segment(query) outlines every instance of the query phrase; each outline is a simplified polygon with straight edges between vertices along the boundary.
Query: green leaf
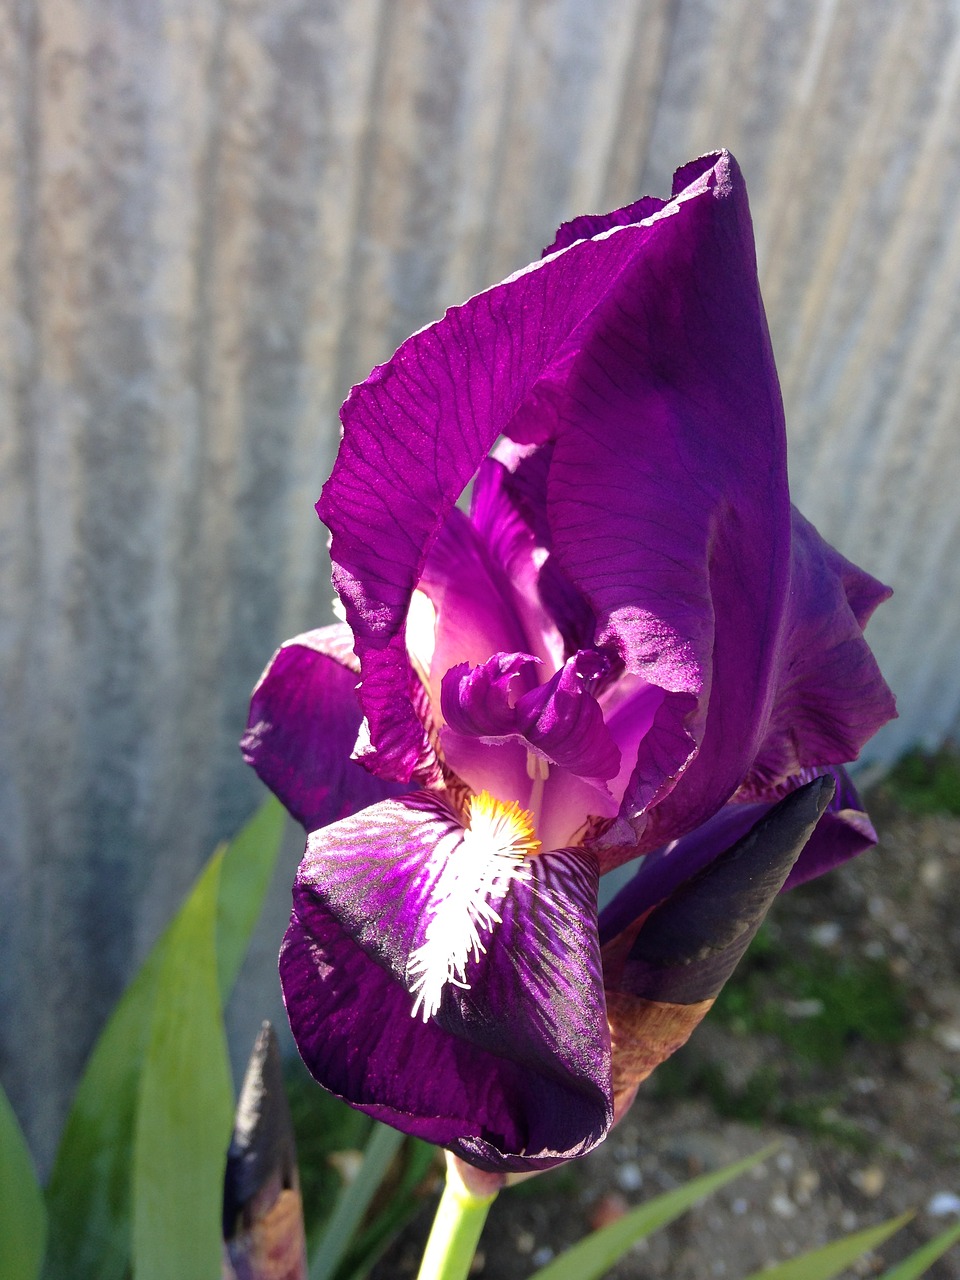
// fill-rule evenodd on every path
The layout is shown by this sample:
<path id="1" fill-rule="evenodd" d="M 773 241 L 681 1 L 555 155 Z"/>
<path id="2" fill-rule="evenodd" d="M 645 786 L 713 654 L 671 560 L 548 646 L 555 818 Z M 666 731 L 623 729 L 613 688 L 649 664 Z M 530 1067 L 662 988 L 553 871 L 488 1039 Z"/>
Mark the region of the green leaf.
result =
<path id="1" fill-rule="evenodd" d="M 536 1273 L 531 1280 L 599 1280 L 634 1244 L 675 1219 L 698 1201 L 770 1156 L 776 1147 L 771 1145 L 757 1153 L 713 1173 L 701 1176 L 636 1208 L 620 1219 L 586 1237 Z"/>
<path id="2" fill-rule="evenodd" d="M 850 1235 L 832 1243 L 776 1266 L 753 1273 L 746 1280 L 792 1280 L 832 1280 L 866 1252 L 880 1244 L 904 1225 L 912 1215 L 908 1212 L 895 1219 Z"/>
<path id="3" fill-rule="evenodd" d="M 0 1276 L 12 1280 L 34 1280 L 38 1276 L 44 1252 L 47 1227 L 45 1208 L 29 1151 L 16 1117 L 4 1091 L 0 1088 Z"/>
<path id="4" fill-rule="evenodd" d="M 146 1053 L 158 976 L 169 940 L 177 925 L 175 920 L 161 936 L 115 1009 L 95 1047 L 73 1100 L 46 1196 L 51 1230 L 43 1274 L 46 1280 L 123 1280 L 128 1273 L 130 1250 L 130 1184 L 135 1120 L 141 1067 Z M 266 801 L 229 846 L 220 873 L 217 937 L 219 983 L 225 999 L 235 980 L 276 861 L 284 825 L 284 811 L 272 797 Z"/>
<path id="5" fill-rule="evenodd" d="M 884 1273 L 880 1280 L 915 1280 L 920 1276 L 954 1244 L 960 1241 L 960 1221 L 921 1247 L 906 1259 Z"/>
<path id="6" fill-rule="evenodd" d="M 404 1140 L 404 1134 L 381 1124 L 375 1124 L 364 1152 L 363 1162 L 355 1178 L 343 1187 L 322 1235 L 315 1249 L 313 1263 L 309 1271 L 310 1280 L 329 1280 L 349 1247 L 354 1234 Z"/>
<path id="7" fill-rule="evenodd" d="M 222 850 L 214 856 L 177 919 L 166 944 L 158 974 L 146 1054 L 141 1073 L 135 1131 L 132 1194 L 133 1272 L 136 1280 L 168 1280 L 172 1276 L 216 1276 L 219 1271 L 222 1249 L 222 1192 L 225 1157 L 232 1127 L 233 1091 L 223 1022 L 217 968 L 216 929 Z"/>
<path id="8" fill-rule="evenodd" d="M 354 1235 L 349 1252 L 336 1272 L 335 1280 L 363 1280 L 403 1228 L 413 1217 L 422 1205 L 421 1188 L 428 1175 L 436 1168 L 438 1148 L 414 1138 L 408 1138 L 405 1145 L 403 1162 L 398 1181 L 392 1186 L 389 1200 L 364 1228 L 362 1232 Z"/>
<path id="9" fill-rule="evenodd" d="M 286 821 L 285 811 L 275 798 L 269 797 L 228 845 L 222 864 L 217 912 L 217 959 L 220 988 L 225 1006 L 234 986 L 273 875 Z"/>

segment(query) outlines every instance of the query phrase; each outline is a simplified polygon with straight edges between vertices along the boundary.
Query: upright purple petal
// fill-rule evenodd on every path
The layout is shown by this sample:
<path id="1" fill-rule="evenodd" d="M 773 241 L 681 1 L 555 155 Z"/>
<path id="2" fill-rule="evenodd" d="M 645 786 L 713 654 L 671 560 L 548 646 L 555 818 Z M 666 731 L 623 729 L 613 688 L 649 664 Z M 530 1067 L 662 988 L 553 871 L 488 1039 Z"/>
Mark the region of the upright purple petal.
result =
<path id="1" fill-rule="evenodd" d="M 351 758 L 362 718 L 356 691 L 358 671 L 349 628 L 341 623 L 303 634 L 285 643 L 272 658 L 253 692 L 247 728 L 240 743 L 245 760 L 307 831 L 352 814 L 375 802 L 400 792 L 403 788 L 374 777 Z"/>
<path id="2" fill-rule="evenodd" d="M 637 811 L 658 800 L 641 842 L 648 849 L 709 817 L 736 789 L 762 742 L 787 591 L 790 535 L 783 412 L 757 280 L 752 231 L 744 184 L 733 158 L 723 154 L 686 167 L 684 198 L 665 207 L 614 294 L 600 301 L 585 324 L 591 330 L 568 374 L 549 477 L 547 506 L 555 554 L 573 582 L 589 599 L 599 619 L 599 641 L 615 644 L 627 668 L 668 693 L 658 715 L 667 733 L 650 732 L 652 752 L 642 753 L 633 793 L 624 802 Z"/>
<path id="3" fill-rule="evenodd" d="M 432 602 L 436 616 L 428 676 L 433 704 L 439 705 L 442 675 L 462 662 L 477 667 L 499 652 L 528 652 L 552 667 L 562 658 L 562 641 L 536 597 L 536 570 L 534 541 L 517 513 L 492 497 L 495 482 L 490 476 L 490 468 L 502 469 L 492 462 L 483 467 L 477 481 L 485 495 L 484 508 L 485 523 L 480 526 L 456 509 L 450 514 L 428 556 L 418 588 Z"/>
<path id="4" fill-rule="evenodd" d="M 468 873 L 464 829 L 440 800 L 421 794 L 377 806 L 311 836 L 295 890 L 295 909 L 281 955 L 281 974 L 292 1028 L 304 1059 L 319 1081 L 352 1104 L 411 1133 L 449 1147 L 482 1169 L 537 1169 L 583 1153 L 603 1138 L 611 1119 L 609 1054 L 595 925 L 597 863 L 581 850 L 530 858 L 505 891 L 491 891 L 497 919 L 480 932 L 482 948 L 466 957 L 461 978 L 444 983 L 434 1013 L 418 1003 L 418 961 L 440 919 L 439 941 L 460 936 L 441 913 L 460 912 L 467 932 L 470 924 L 451 886 Z"/>
<path id="5" fill-rule="evenodd" d="M 547 551 L 539 537 L 537 526 L 515 500 L 511 488 L 512 478 L 503 463 L 491 457 L 482 464 L 473 483 L 470 521 L 488 549 L 490 557 L 501 566 L 511 585 L 513 611 L 523 627 L 524 642 L 517 646 L 541 658 L 551 669 L 561 665 L 564 659 L 563 640 L 557 624 L 541 594 L 541 576 Z"/>
<path id="6" fill-rule="evenodd" d="M 661 210 L 667 202 L 659 198 L 646 196 L 609 214 L 601 215 L 581 215 L 561 225 L 551 245 L 544 249 L 543 256 L 547 256 L 567 247 L 578 240 L 595 237 L 613 228 L 640 222 Z M 675 181 L 674 193 L 681 189 Z"/>
<path id="7" fill-rule="evenodd" d="M 792 547 L 788 611 L 778 648 L 779 677 L 766 735 L 740 795 L 759 794 L 805 769 L 841 764 L 856 759 L 863 744 L 896 713 L 894 699 L 863 636 L 863 627 L 876 605 L 889 596 L 891 591 L 842 557 L 820 537 L 815 528 L 794 508 L 792 512 Z"/>
<path id="8" fill-rule="evenodd" d="M 336 464 L 317 509 L 331 530 L 335 581 L 355 637 L 363 674 L 361 695 L 382 775 L 407 780 L 424 750 L 424 734 L 411 705 L 399 710 L 383 702 L 384 687 L 405 691 L 407 661 L 402 635 L 409 601 L 433 542 L 460 494 L 499 435 L 506 430 L 539 383 L 563 378 L 572 358 L 605 361 L 611 317 L 642 285 L 649 258 L 652 276 L 663 270 L 669 257 L 681 286 L 663 279 L 678 317 L 689 303 L 728 324 L 745 304 L 750 314 L 734 327 L 747 338 L 760 304 L 737 274 L 743 263 L 742 241 L 749 240 L 745 199 L 736 166 L 725 153 L 702 162 L 689 187 L 645 223 L 612 228 L 596 239 L 582 240 L 446 313 L 444 319 L 412 336 L 349 397 L 342 410 L 344 434 Z M 685 262 L 715 255 L 733 255 L 729 296 L 699 307 Z M 748 393 L 743 409 L 752 421 L 758 394 L 752 353 L 741 353 L 734 340 L 703 352 L 705 360 L 729 357 L 731 344 L 743 378 L 733 380 Z M 702 683 L 684 656 L 685 636 L 673 636 L 664 664 L 683 667 L 685 682 Z M 671 371 L 660 368 L 662 342 L 648 371 L 654 381 Z M 730 408 L 712 428 L 718 438 L 730 426 Z M 634 404 L 633 422 L 643 424 L 645 397 Z M 683 331 L 680 339 L 702 346 L 704 334 Z M 709 403 L 697 422 L 708 423 L 715 404 Z M 646 317 L 633 311 L 631 320 L 646 328 Z M 685 211 L 705 206 L 692 220 Z M 703 279 L 705 294 L 717 282 Z M 647 304 L 647 289 L 640 298 L 641 311 Z M 765 380 L 758 395 L 770 393 Z M 776 539 L 765 549 L 776 554 Z"/>

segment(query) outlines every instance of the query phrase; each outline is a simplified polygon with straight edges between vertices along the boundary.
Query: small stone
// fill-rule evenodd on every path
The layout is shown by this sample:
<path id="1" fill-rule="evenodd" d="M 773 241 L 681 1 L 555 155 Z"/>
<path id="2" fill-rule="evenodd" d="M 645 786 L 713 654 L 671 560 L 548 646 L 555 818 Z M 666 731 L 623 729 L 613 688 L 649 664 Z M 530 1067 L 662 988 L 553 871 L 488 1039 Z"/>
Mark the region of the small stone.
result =
<path id="1" fill-rule="evenodd" d="M 793 1171 L 794 1165 L 794 1159 L 790 1152 L 786 1151 L 781 1151 L 776 1156 L 775 1162 L 778 1169 L 781 1173 L 787 1174 Z"/>
<path id="2" fill-rule="evenodd" d="M 589 1221 L 592 1230 L 596 1231 L 623 1217 L 627 1213 L 629 1206 L 624 1196 L 617 1192 L 609 1192 L 601 1197 L 591 1211 Z"/>
<path id="3" fill-rule="evenodd" d="M 840 1223 L 841 1229 L 845 1232 L 852 1232 L 858 1227 L 858 1220 L 856 1214 L 850 1210 L 844 1210 L 840 1216 Z"/>
<path id="4" fill-rule="evenodd" d="M 810 1204 L 820 1185 L 820 1176 L 815 1170 L 808 1168 L 800 1171 L 795 1180 L 793 1190 L 793 1197 L 796 1203 L 804 1206 Z"/>
<path id="5" fill-rule="evenodd" d="M 867 1198 L 876 1198 L 882 1191 L 885 1185 L 885 1172 L 877 1166 L 869 1166 L 862 1169 L 856 1170 L 849 1176 L 851 1181 Z"/>
<path id="6" fill-rule="evenodd" d="M 533 1253 L 532 1261 L 535 1266 L 539 1268 L 547 1265 L 554 1257 L 554 1252 L 552 1248 L 548 1246 L 542 1246 Z"/>
<path id="7" fill-rule="evenodd" d="M 530 1254 L 533 1250 L 535 1246 L 535 1238 L 533 1234 L 527 1231 L 519 1231 L 515 1237 L 515 1245 L 518 1253 L 525 1255 Z"/>
<path id="8" fill-rule="evenodd" d="M 960 1025 L 952 1022 L 945 1022 L 936 1026 L 933 1031 L 933 1038 L 944 1048 L 951 1052 L 960 1052 Z"/>
<path id="9" fill-rule="evenodd" d="M 643 1174 L 638 1164 L 631 1161 L 621 1165 L 616 1174 L 617 1183 L 624 1192 L 635 1192 L 643 1186 Z"/>
<path id="10" fill-rule="evenodd" d="M 944 878 L 944 864 L 939 858 L 932 858 L 925 861 L 920 868 L 919 878 L 924 887 L 930 891 L 935 892 L 941 888 Z"/>
<path id="11" fill-rule="evenodd" d="M 826 921 L 813 926 L 810 930 L 809 936 L 814 945 L 824 948 L 832 948 L 841 940 L 842 930 L 840 923 L 833 921 Z"/>
<path id="12" fill-rule="evenodd" d="M 927 1214 L 937 1217 L 945 1217 L 953 1214 L 960 1215 L 960 1196 L 950 1192 L 939 1192 L 932 1197 L 926 1207 Z"/>
<path id="13" fill-rule="evenodd" d="M 337 1171 L 344 1183 L 348 1185 L 352 1184 L 358 1174 L 363 1163 L 363 1154 L 360 1150 L 348 1149 L 332 1153 L 328 1157 L 328 1163 Z"/>
<path id="14" fill-rule="evenodd" d="M 825 1006 L 821 999 L 814 997 L 804 999 L 784 1000 L 782 1006 L 788 1017 L 798 1020 L 804 1020 L 821 1015 L 824 1011 Z"/>
<path id="15" fill-rule="evenodd" d="M 747 1200 L 741 1197 L 737 1197 L 732 1203 L 731 1208 L 733 1213 L 738 1216 L 743 1216 L 748 1212 L 749 1204 Z"/>
<path id="16" fill-rule="evenodd" d="M 790 1198 L 783 1192 L 777 1192 L 771 1198 L 769 1202 L 769 1209 L 777 1216 L 784 1219 L 789 1219 L 796 1216 L 797 1210 L 796 1206 Z"/>

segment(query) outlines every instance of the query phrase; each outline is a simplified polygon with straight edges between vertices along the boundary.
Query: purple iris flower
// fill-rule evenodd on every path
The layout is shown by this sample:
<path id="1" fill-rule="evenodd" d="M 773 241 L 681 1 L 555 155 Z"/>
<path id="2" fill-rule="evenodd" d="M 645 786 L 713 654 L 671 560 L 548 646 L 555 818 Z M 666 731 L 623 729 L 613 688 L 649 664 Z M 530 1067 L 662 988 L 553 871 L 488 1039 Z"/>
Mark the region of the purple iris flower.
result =
<path id="1" fill-rule="evenodd" d="M 309 832 L 279 966 L 291 1024 L 304 1061 L 322 1084 L 364 1111 L 494 1172 L 537 1170 L 596 1146 L 650 1070 L 685 1039 L 710 1004 L 786 879 L 799 883 L 876 839 L 841 766 L 895 710 L 862 632 L 886 589 L 833 551 L 789 504 L 782 405 L 759 290 L 746 190 L 734 159 L 722 151 L 679 170 L 672 197 L 565 224 L 543 258 L 411 337 L 345 401 L 341 449 L 317 509 L 331 530 L 334 580 L 347 621 L 291 640 L 275 656 L 254 692 L 244 754 Z M 642 855 L 638 871 L 597 921 L 598 876 Z M 471 485 L 468 513 L 456 505 Z"/>

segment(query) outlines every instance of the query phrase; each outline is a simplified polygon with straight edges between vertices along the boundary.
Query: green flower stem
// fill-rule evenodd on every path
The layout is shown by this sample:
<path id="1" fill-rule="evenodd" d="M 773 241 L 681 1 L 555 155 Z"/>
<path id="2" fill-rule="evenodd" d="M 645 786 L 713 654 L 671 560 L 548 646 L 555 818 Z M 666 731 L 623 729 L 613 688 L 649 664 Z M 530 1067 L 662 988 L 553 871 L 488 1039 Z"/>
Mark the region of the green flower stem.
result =
<path id="1" fill-rule="evenodd" d="M 486 1196 L 474 1195 L 465 1187 L 450 1162 L 445 1184 L 418 1275 L 418 1280 L 466 1280 L 472 1263 L 489 1208 L 496 1196 L 496 1191 Z"/>

